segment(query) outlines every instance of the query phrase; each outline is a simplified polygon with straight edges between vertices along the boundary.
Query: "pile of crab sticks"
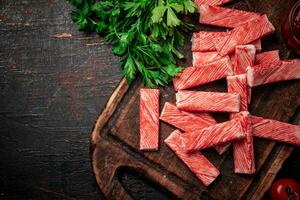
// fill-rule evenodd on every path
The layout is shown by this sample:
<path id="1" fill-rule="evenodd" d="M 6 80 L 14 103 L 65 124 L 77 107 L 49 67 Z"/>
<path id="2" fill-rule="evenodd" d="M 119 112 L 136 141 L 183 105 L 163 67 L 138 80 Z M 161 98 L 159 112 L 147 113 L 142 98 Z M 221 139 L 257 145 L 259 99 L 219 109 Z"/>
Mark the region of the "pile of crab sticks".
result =
<path id="1" fill-rule="evenodd" d="M 164 141 L 198 178 L 203 184 L 207 186 L 214 181 L 221 172 L 199 151 L 213 146 L 220 155 L 233 145 L 234 167 L 235 173 L 250 174 L 255 173 L 255 163 L 253 147 L 253 136 L 300 146 L 300 126 L 281 122 L 251 115 L 248 111 L 253 87 L 270 83 L 300 78 L 300 59 L 286 60 L 280 60 L 278 50 L 262 52 L 260 40 L 261 38 L 274 32 L 275 28 L 269 20 L 267 16 L 256 13 L 221 7 L 218 6 L 230 0 L 195 0 L 200 14 L 199 22 L 203 24 L 227 28 L 229 30 L 222 32 L 213 32 L 201 31 L 193 34 L 192 40 L 193 66 L 186 67 L 177 77 L 173 79 L 173 84 L 176 91 L 176 105 L 166 102 L 160 114 L 159 107 L 159 98 L 160 94 L 158 89 L 148 89 L 144 88 L 140 90 L 140 150 L 158 150 L 159 142 L 159 121 L 161 120 L 177 128 Z M 227 92 L 209 92 L 186 90 L 192 88 L 224 78 L 227 80 Z M 210 113 L 213 112 L 225 112 L 230 113 L 230 120 L 222 123 L 217 123 Z"/>

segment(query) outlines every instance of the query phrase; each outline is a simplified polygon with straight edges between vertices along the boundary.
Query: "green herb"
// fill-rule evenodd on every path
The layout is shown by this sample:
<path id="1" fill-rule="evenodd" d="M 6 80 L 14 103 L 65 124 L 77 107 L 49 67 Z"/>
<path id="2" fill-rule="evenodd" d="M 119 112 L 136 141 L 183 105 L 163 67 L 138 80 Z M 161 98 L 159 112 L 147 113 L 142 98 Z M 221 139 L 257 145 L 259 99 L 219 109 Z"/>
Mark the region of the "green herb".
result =
<path id="1" fill-rule="evenodd" d="M 181 49 L 184 44 L 184 37 L 183 33 L 191 29 L 192 25 L 183 21 L 182 18 L 186 14 L 195 12 L 195 5 L 192 0 L 108 0 L 104 1 L 86 0 L 67 0 L 77 8 L 71 14 L 72 19 L 78 25 L 81 30 L 91 31 L 95 31 L 101 35 L 104 39 L 112 44 L 112 51 L 117 55 L 123 58 L 121 62 L 123 68 L 122 72 L 130 85 L 139 72 L 142 75 L 144 83 L 149 87 L 153 87 L 156 85 L 165 85 L 171 82 L 172 78 L 184 69 L 176 64 L 176 59 L 181 59 L 184 57 Z"/>

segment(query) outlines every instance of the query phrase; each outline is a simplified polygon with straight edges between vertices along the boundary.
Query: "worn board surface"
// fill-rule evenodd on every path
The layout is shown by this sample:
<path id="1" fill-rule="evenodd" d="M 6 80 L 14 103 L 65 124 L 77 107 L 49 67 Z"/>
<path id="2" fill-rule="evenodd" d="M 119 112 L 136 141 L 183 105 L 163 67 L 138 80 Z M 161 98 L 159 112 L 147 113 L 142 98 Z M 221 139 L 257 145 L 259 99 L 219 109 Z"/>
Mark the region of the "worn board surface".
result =
<path id="1" fill-rule="evenodd" d="M 292 146 L 280 144 L 260 139 L 254 139 L 255 150 L 256 174 L 252 176 L 234 174 L 233 170 L 232 149 L 220 157 L 212 148 L 203 152 L 211 162 L 220 169 L 222 174 L 210 187 L 204 187 L 188 169 L 167 146 L 163 144 L 163 140 L 172 132 L 173 128 L 165 123 L 161 123 L 160 134 L 160 148 L 158 152 L 145 152 L 139 151 L 139 90 L 143 85 L 138 80 L 129 89 L 123 79 L 113 94 L 104 111 L 99 117 L 91 136 L 92 148 L 93 169 L 99 186 L 103 193 L 110 199 L 128 199 L 132 198 L 123 187 L 118 177 L 118 172 L 127 169 L 135 171 L 150 181 L 162 188 L 175 198 L 188 199 L 208 198 L 213 199 L 260 199 L 271 183 L 282 164 L 292 150 Z M 296 119 L 300 102 L 300 81 L 296 80 L 257 87 L 253 91 L 253 97 L 250 109 L 252 114 L 286 122 L 299 123 Z M 289 53 L 281 39 L 280 32 L 281 17 L 291 2 L 278 1 L 269 1 L 268 5 L 265 1 L 239 1 L 228 5 L 236 8 L 255 11 L 267 14 L 278 31 L 274 34 L 263 39 L 263 50 L 280 49 L 282 58 L 287 58 Z M 165 101 L 174 102 L 175 90 L 170 86 L 161 89 L 161 109 Z M 196 89 L 208 91 L 225 91 L 225 81 L 220 81 Z M 186 43 L 185 47 L 187 60 L 183 64 L 187 66 L 191 64 L 190 43 Z M 196 27 L 202 30 L 208 27 Z"/>

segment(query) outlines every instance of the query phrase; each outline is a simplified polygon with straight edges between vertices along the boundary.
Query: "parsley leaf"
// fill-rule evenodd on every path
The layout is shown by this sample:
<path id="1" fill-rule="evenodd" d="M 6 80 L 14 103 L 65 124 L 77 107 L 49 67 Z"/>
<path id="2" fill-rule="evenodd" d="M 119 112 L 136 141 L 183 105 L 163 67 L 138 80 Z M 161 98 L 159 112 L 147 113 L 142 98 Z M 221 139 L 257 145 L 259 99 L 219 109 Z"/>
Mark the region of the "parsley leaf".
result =
<path id="1" fill-rule="evenodd" d="M 152 17 L 151 18 L 153 23 L 157 23 L 162 22 L 163 18 L 164 15 L 167 8 L 168 7 L 162 6 L 157 6 L 157 7 L 153 9 L 152 13 Z"/>
<path id="2" fill-rule="evenodd" d="M 176 64 L 176 59 L 183 59 L 182 48 L 184 44 L 184 31 L 192 30 L 193 26 L 183 21 L 183 15 L 195 12 L 196 6 L 192 0 L 105 0 L 101 1 L 95 0 L 66 0 L 75 6 L 75 10 L 71 14 L 72 20 L 78 25 L 81 30 L 90 31 L 95 31 L 107 41 L 111 43 L 113 53 L 121 57 L 122 72 L 129 85 L 133 82 L 138 74 L 141 74 L 143 82 L 149 87 L 153 87 L 157 85 L 163 86 L 170 83 L 173 77 L 184 69 Z"/>
<path id="3" fill-rule="evenodd" d="M 124 62 L 125 63 L 123 69 L 123 71 L 122 72 L 126 79 L 129 84 L 131 84 L 133 81 L 135 77 L 136 73 L 136 69 L 134 61 L 131 56 L 132 55 L 128 55 L 128 57 L 124 59 L 123 63 Z"/>
<path id="4" fill-rule="evenodd" d="M 177 17 L 173 10 L 170 8 L 168 8 L 167 21 L 167 25 L 170 26 L 176 26 L 180 25 L 180 21 L 181 22 Z"/>

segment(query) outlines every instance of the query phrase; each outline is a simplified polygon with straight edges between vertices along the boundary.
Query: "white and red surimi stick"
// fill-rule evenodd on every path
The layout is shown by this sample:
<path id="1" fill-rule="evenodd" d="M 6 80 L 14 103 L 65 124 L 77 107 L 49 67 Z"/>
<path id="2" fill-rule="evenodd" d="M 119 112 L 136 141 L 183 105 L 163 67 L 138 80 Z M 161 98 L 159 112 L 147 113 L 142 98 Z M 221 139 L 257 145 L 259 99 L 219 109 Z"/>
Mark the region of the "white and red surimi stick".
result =
<path id="1" fill-rule="evenodd" d="M 245 111 L 243 111 L 235 114 L 231 114 L 231 119 L 239 119 L 246 135 L 246 138 L 235 142 L 233 143 L 234 161 L 234 169 L 235 173 L 251 174 L 255 173 L 255 165 L 254 152 L 253 143 L 252 130 L 252 126 L 250 117 L 249 112 Z"/>
<path id="2" fill-rule="evenodd" d="M 192 40 L 192 50 L 193 52 L 197 52 L 202 51 L 202 52 L 211 51 L 216 51 L 216 43 L 219 39 L 219 38 L 227 35 L 227 32 L 217 32 L 199 31 L 201 32 L 197 32 L 193 33 Z M 255 47 L 257 52 L 259 52 L 261 49 L 261 43 L 260 39 L 254 41 L 250 44 L 253 44 Z"/>
<path id="3" fill-rule="evenodd" d="M 185 150 L 188 152 L 192 152 L 211 147 L 217 145 L 222 144 L 241 139 L 245 138 L 245 133 L 239 120 L 232 120 L 225 122 L 221 123 L 199 130 L 191 132 L 187 132 L 183 133 L 182 137 L 184 142 Z"/>
<path id="4" fill-rule="evenodd" d="M 275 31 L 275 27 L 271 24 L 266 15 L 262 15 L 264 16 L 259 17 L 248 22 L 240 26 L 235 28 L 228 32 L 227 31 L 225 36 L 219 37 L 219 40 L 214 44 L 216 44 L 216 48 L 220 55 L 223 56 L 227 55 L 233 52 L 236 46 L 239 45 L 243 45 L 248 44 Z"/>
<path id="5" fill-rule="evenodd" d="M 256 65 L 264 63 L 270 63 L 275 62 L 280 60 L 279 51 L 280 50 L 272 50 L 274 51 L 269 51 L 260 53 L 256 55 L 255 60 L 255 65 Z"/>
<path id="6" fill-rule="evenodd" d="M 200 65 L 196 67 L 188 67 L 180 73 L 178 77 L 173 78 L 173 82 L 175 90 L 191 88 L 198 86 L 217 80 L 224 78 L 229 75 L 233 75 L 232 66 L 229 57 L 225 57 L 209 63 L 208 63 L 204 65 Z"/>
<path id="7" fill-rule="evenodd" d="M 195 3 L 198 7 L 203 4 L 212 5 L 221 5 L 232 1 L 234 0 L 194 0 Z"/>
<path id="8" fill-rule="evenodd" d="M 254 64 L 255 60 L 255 56 L 256 50 L 254 45 L 240 45 L 235 47 L 235 58 L 233 66 L 234 72 L 236 74 L 245 74 L 246 72 L 246 68 L 250 66 L 251 68 Z M 247 101 L 250 105 L 251 100 L 252 90 L 251 86 L 246 89 L 248 90 Z"/>
<path id="9" fill-rule="evenodd" d="M 216 124 L 216 122 L 214 118 L 208 113 L 197 113 L 197 115 L 188 112 L 182 111 L 181 111 L 174 105 L 170 103 L 166 102 L 163 109 L 161 114 L 160 117 L 161 120 L 174 126 L 175 127 L 180 129 L 185 132 L 190 131 L 198 130 Z"/>
<path id="10" fill-rule="evenodd" d="M 213 117 L 208 113 L 204 113 L 200 112 L 196 113 L 191 113 L 183 111 L 181 111 L 174 105 L 168 102 L 166 102 L 163 109 L 161 113 L 160 119 L 165 122 L 170 124 L 177 128 L 178 128 L 185 132 L 189 132 L 197 130 L 214 125 L 217 123 Z M 220 155 L 222 154 L 222 150 L 218 150 L 221 148 L 216 148 L 220 146 L 215 146 L 216 149 Z"/>
<path id="11" fill-rule="evenodd" d="M 228 92 L 231 93 L 236 93 L 240 94 L 240 111 L 247 111 L 248 109 L 248 102 L 247 92 L 248 94 L 247 88 L 248 90 L 246 76 L 245 74 L 241 74 L 241 75 L 228 76 L 227 79 L 227 84 Z M 230 146 L 230 144 L 224 144 L 222 145 L 216 146 L 215 148 L 220 155 L 224 153 Z M 232 115 L 233 116 L 236 114 L 234 113 L 233 112 L 230 116 Z"/>
<path id="12" fill-rule="evenodd" d="M 247 79 L 248 85 L 252 87 L 266 84 L 276 82 L 288 80 L 299 79 L 300 77 L 300 59 L 292 59 L 294 60 L 279 61 L 271 63 L 265 63 L 251 67 L 247 67 Z"/>
<path id="13" fill-rule="evenodd" d="M 197 32 L 193 33 L 192 42 L 192 51 L 216 51 L 216 46 L 215 44 L 219 37 L 225 36 L 227 32 L 217 32 L 199 31 L 201 32 Z"/>
<path id="14" fill-rule="evenodd" d="M 251 118 L 253 129 L 253 136 L 267 139 L 281 142 L 288 143 L 294 145 L 300 146 L 300 126 L 298 125 L 293 125 L 286 123 L 270 119 L 266 119 L 261 117 L 254 116 L 251 116 Z"/>
<path id="15" fill-rule="evenodd" d="M 220 173 L 218 169 L 202 154 L 200 152 L 190 153 L 188 155 L 184 149 L 182 138 L 182 133 L 178 130 L 174 130 L 164 141 L 164 143 L 168 146 L 169 146 L 171 150 L 175 152 L 175 153 L 186 165 L 196 176 L 202 183 L 206 186 L 210 185 L 218 176 Z"/>
<path id="16" fill-rule="evenodd" d="M 227 88 L 229 93 L 236 93 L 240 95 L 240 111 L 247 111 L 248 109 L 248 98 L 247 94 L 248 92 L 247 83 L 246 74 L 239 74 L 241 75 L 228 76 L 227 79 Z"/>
<path id="17" fill-rule="evenodd" d="M 158 89 L 141 89 L 140 92 L 140 149 L 143 150 L 156 150 L 158 149 L 159 141 L 159 98 L 160 94 Z"/>
<path id="18" fill-rule="evenodd" d="M 206 52 L 192 52 L 193 58 L 193 67 L 195 67 L 203 65 L 217 60 L 223 58 L 217 53 L 219 52 L 213 51 L 208 51 Z"/>
<path id="19" fill-rule="evenodd" d="M 236 93 L 231 93 L 211 92 L 193 91 L 179 90 L 176 94 L 176 106 L 181 110 L 189 111 L 212 112 L 239 112 L 240 110 L 240 95 Z"/>
<path id="20" fill-rule="evenodd" d="M 246 23 L 251 20 L 255 19 L 261 16 L 259 13 L 250 12 L 222 7 L 203 4 L 198 7 L 200 14 L 199 22 L 202 24 L 212 25 L 222 27 L 230 28 L 234 28 L 242 25 Z"/>
<path id="21" fill-rule="evenodd" d="M 233 65 L 233 70 L 235 74 L 245 74 L 246 72 L 246 68 L 249 66 L 253 66 L 255 61 L 255 56 L 256 50 L 254 45 L 239 45 L 235 47 L 235 62 Z"/>

